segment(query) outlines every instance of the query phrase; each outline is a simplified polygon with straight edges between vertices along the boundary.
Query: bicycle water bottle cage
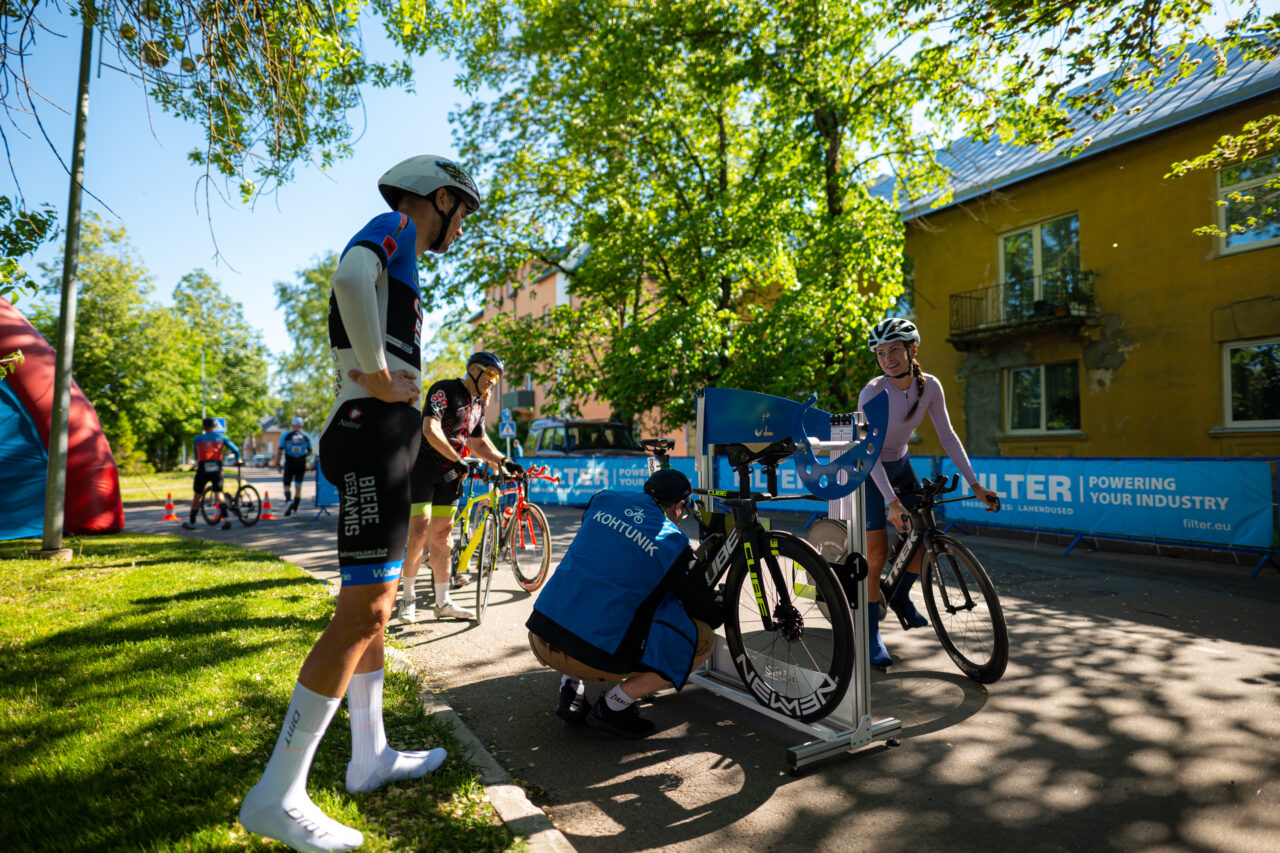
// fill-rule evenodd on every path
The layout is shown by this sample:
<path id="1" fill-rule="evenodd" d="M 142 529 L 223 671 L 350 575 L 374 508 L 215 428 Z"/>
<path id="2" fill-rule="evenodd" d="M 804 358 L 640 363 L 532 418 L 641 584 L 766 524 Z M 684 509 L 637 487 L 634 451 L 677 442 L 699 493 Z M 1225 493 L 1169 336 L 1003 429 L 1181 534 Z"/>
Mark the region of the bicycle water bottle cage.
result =
<path id="1" fill-rule="evenodd" d="M 810 493 L 823 500 L 834 500 L 854 492 L 867 477 L 878 458 L 887 426 L 889 405 L 887 392 L 882 392 L 867 402 L 862 410 L 867 420 L 865 437 L 858 438 L 852 447 L 826 464 L 818 462 L 813 452 L 804 423 L 805 413 L 817 403 L 817 395 L 813 394 L 797 412 L 792 432 L 797 438 L 798 449 L 795 454 L 795 464 L 801 481 Z"/>

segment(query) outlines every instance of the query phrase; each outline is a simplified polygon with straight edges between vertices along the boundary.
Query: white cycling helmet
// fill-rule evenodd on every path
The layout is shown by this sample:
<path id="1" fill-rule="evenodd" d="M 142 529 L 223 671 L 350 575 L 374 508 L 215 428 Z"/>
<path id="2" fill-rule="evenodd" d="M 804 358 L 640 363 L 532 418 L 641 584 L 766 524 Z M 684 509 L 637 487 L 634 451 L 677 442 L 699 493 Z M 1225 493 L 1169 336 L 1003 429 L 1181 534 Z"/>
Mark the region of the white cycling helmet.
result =
<path id="1" fill-rule="evenodd" d="M 467 172 L 450 159 L 439 155 L 418 155 L 407 159 L 395 165 L 379 178 L 378 183 L 380 192 L 393 210 L 398 207 L 401 191 L 407 191 L 427 198 L 442 186 L 458 191 L 475 210 L 479 208 L 481 201 L 480 194 L 474 182 Z"/>
<path id="2" fill-rule="evenodd" d="M 869 348 L 874 351 L 877 347 L 883 344 L 898 341 L 920 344 L 920 337 L 917 327 L 908 320 L 900 318 L 889 318 L 876 325 L 869 334 L 868 343 Z"/>
<path id="3" fill-rule="evenodd" d="M 304 422 L 302 417 L 296 417 L 292 419 L 291 426 L 295 427 L 295 428 L 303 426 Z"/>

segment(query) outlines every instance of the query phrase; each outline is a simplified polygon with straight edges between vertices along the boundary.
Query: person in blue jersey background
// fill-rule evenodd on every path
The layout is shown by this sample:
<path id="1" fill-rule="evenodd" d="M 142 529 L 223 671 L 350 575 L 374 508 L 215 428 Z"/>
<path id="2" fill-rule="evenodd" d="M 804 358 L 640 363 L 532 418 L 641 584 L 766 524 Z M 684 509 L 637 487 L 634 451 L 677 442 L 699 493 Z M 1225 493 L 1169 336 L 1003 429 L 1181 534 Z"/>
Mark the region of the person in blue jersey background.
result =
<path id="1" fill-rule="evenodd" d="M 393 781 L 421 778 L 445 760 L 443 748 L 403 753 L 388 747 L 382 718 L 383 636 L 391 611 L 403 561 L 410 511 L 409 475 L 420 441 L 421 302 L 416 258 L 428 251 L 443 253 L 462 233 L 462 220 L 480 206 L 480 195 L 473 181 L 455 162 L 437 155 L 420 155 L 400 162 L 381 176 L 377 187 L 391 210 L 372 219 L 347 243 L 333 277 L 327 326 L 336 369 L 335 402 L 320 432 L 319 455 L 325 477 L 338 487 L 340 498 L 337 541 L 341 585 L 333 617 L 302 665 L 278 740 L 260 780 L 246 795 L 239 814 L 241 824 L 251 832 L 284 842 L 298 851 L 352 850 L 364 843 L 362 833 L 325 815 L 307 796 L 306 780 L 314 754 L 343 696 L 347 696 L 352 736 L 352 755 L 345 777 L 350 792 L 365 793 Z"/>
<path id="2" fill-rule="evenodd" d="M 193 445 L 196 469 L 193 485 L 194 492 L 188 521 L 181 523 L 184 529 L 193 530 L 204 490 L 211 484 L 217 491 L 217 501 L 222 522 L 221 529 L 226 530 L 231 528 L 230 515 L 226 495 L 223 489 L 223 458 L 226 450 L 230 449 L 239 461 L 241 454 L 240 449 L 225 435 L 215 431 L 215 421 L 206 416 L 202 422 L 203 433 L 195 438 Z"/>
<path id="3" fill-rule="evenodd" d="M 305 478 L 308 459 L 312 451 L 311 440 L 302 429 L 304 422 L 303 417 L 294 417 L 291 423 L 291 431 L 282 434 L 273 463 L 277 467 L 283 466 L 283 483 L 286 508 L 284 515 L 288 516 L 296 512 L 301 499 L 302 487 Z M 291 485 L 296 485 L 296 494 L 291 494 Z"/>
<path id="4" fill-rule="evenodd" d="M 581 526 L 565 556 L 541 592 L 527 624 L 531 649 L 540 662 L 562 674 L 557 716 L 572 724 L 583 723 L 626 738 L 643 738 L 654 732 L 656 725 L 640 716 L 636 702 L 647 694 L 672 685 L 681 690 L 692 670 L 712 656 L 715 629 L 723 622 L 722 608 L 707 584 L 703 568 L 678 523 L 687 514 L 691 485 L 683 473 L 669 469 L 655 472 L 645 484 L 644 493 L 602 491 L 590 499 Z M 585 682 L 620 681 L 591 705 L 585 695 Z"/>

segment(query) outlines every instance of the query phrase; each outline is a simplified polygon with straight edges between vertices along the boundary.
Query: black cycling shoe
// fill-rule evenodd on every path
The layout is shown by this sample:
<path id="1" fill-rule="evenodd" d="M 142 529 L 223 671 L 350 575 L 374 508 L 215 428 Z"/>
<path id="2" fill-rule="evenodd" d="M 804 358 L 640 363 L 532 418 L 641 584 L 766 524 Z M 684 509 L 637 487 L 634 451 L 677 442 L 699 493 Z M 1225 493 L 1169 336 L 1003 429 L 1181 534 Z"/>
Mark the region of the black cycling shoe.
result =
<path id="1" fill-rule="evenodd" d="M 559 694 L 559 701 L 555 713 L 559 718 L 572 725 L 582 725 L 591 709 L 590 704 L 583 693 L 579 693 L 577 689 L 581 682 L 576 683 L 565 683 L 561 688 Z"/>
<path id="2" fill-rule="evenodd" d="M 231 529 L 232 525 L 228 519 L 221 524 L 221 529 L 225 531 Z"/>
<path id="3" fill-rule="evenodd" d="M 650 735 L 657 729 L 654 723 L 641 717 L 638 708 L 638 703 L 633 703 L 621 711 L 614 711 L 609 708 L 604 695 L 601 695 L 585 719 L 589 726 L 629 739 L 640 739 Z"/>

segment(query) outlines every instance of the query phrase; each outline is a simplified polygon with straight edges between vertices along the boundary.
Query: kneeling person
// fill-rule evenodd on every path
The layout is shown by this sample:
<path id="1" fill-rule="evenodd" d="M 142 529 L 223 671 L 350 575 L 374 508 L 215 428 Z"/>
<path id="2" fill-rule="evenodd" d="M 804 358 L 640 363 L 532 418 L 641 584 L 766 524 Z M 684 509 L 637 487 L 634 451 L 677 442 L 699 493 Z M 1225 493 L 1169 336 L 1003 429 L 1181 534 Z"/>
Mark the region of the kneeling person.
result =
<path id="1" fill-rule="evenodd" d="M 706 582 L 704 571 L 677 522 L 686 514 L 691 487 L 688 478 L 674 470 L 661 470 L 649 478 L 642 494 L 606 491 L 594 495 L 584 513 L 583 523 L 563 559 L 540 594 L 526 625 L 533 654 L 545 665 L 562 674 L 558 715 L 570 723 L 586 723 L 626 738 L 642 738 L 654 732 L 655 724 L 640 717 L 635 702 L 649 693 L 672 685 L 681 690 L 692 670 L 712 656 L 715 629 L 723 622 L 722 610 Z M 590 706 L 585 696 L 584 681 L 621 681 Z"/>

